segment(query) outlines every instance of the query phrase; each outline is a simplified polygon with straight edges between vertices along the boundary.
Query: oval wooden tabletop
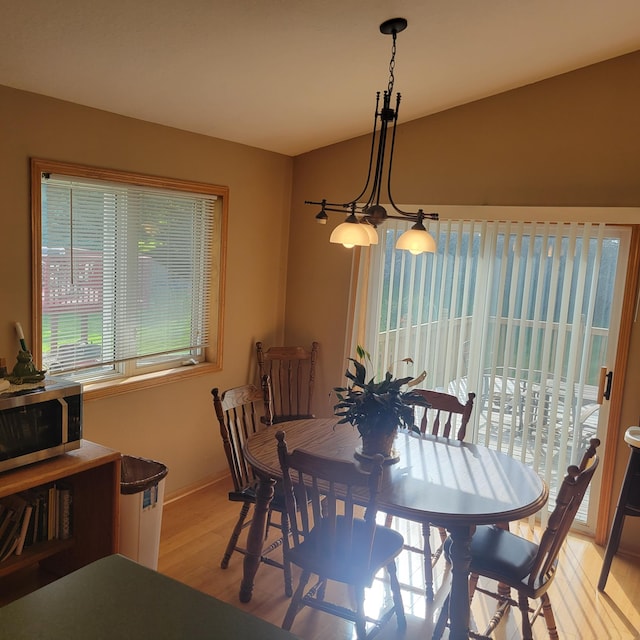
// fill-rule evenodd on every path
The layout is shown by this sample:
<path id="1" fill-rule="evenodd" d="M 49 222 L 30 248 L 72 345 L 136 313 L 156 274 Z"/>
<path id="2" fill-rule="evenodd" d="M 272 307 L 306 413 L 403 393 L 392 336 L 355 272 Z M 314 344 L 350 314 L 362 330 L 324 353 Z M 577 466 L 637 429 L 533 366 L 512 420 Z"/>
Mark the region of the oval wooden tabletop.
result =
<path id="1" fill-rule="evenodd" d="M 535 513 L 546 503 L 548 496 L 547 486 L 531 468 L 507 455 L 482 446 L 429 436 L 423 436 L 401 431 L 394 443 L 400 457 L 399 462 L 385 466 L 383 481 L 378 503 L 381 511 L 414 520 L 424 519 L 436 525 L 465 525 L 488 524 L 519 519 Z M 277 453 L 275 434 L 279 428 L 285 432 L 289 450 L 301 449 L 330 458 L 355 461 L 354 452 L 361 442 L 357 429 L 347 424 L 336 425 L 337 418 L 292 421 L 267 428 L 250 438 L 245 447 L 245 456 L 248 462 L 260 472 L 274 478 L 281 476 Z"/>

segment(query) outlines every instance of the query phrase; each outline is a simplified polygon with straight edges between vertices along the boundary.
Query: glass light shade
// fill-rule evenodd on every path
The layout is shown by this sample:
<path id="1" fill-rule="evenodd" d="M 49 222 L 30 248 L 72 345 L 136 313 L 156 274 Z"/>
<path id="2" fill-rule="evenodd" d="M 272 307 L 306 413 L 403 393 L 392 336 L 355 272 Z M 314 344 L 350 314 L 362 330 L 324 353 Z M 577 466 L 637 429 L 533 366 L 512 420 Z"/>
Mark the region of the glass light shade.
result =
<path id="1" fill-rule="evenodd" d="M 351 248 L 355 246 L 369 246 L 371 243 L 368 233 L 364 227 L 364 225 L 357 222 L 343 222 L 334 229 L 330 237 L 330 242 L 341 244 L 347 248 Z"/>
<path id="2" fill-rule="evenodd" d="M 372 245 L 378 245 L 378 236 L 375 228 L 370 224 L 365 222 L 360 224 L 363 226 L 369 237 L 370 243 Z"/>
<path id="3" fill-rule="evenodd" d="M 434 238 L 425 230 L 409 229 L 400 236 L 396 243 L 396 249 L 407 250 L 414 256 L 424 252 L 436 253 L 436 244 Z"/>
<path id="4" fill-rule="evenodd" d="M 320 224 L 326 224 L 328 219 L 328 216 L 325 211 L 320 211 L 315 217 L 317 223 Z"/>

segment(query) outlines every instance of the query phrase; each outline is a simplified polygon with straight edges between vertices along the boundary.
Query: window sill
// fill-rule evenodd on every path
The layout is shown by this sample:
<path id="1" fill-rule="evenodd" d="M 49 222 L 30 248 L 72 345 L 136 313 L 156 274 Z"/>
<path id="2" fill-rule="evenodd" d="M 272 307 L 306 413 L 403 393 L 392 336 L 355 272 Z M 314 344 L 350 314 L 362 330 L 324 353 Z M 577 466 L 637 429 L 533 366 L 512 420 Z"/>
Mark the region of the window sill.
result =
<path id="1" fill-rule="evenodd" d="M 136 376 L 109 381 L 83 384 L 83 400 L 93 400 L 151 388 L 192 377 L 219 371 L 220 367 L 211 363 L 202 363 L 197 365 L 179 367 Z"/>

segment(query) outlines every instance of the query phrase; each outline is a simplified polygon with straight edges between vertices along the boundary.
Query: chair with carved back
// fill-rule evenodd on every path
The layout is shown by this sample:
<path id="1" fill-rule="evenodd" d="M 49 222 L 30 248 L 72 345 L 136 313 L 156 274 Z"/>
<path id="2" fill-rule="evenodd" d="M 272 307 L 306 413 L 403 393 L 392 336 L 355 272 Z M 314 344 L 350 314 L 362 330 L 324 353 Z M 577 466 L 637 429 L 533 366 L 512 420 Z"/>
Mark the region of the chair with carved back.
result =
<path id="1" fill-rule="evenodd" d="M 399 583 L 397 578 L 395 559 L 403 550 L 403 537 L 397 532 L 376 524 L 377 496 L 382 477 L 383 456 L 379 454 L 371 462 L 366 471 L 353 462 L 322 457 L 302 450 L 288 451 L 285 432 L 281 430 L 276 433 L 278 455 L 282 473 L 285 498 L 291 530 L 291 545 L 286 551 L 289 561 L 301 568 L 301 576 L 282 624 L 283 629 L 290 630 L 297 614 L 305 606 L 355 622 L 356 637 L 360 640 L 373 637 L 395 613 L 399 630 L 406 629 L 406 622 Z M 365 589 L 371 586 L 375 577 L 384 567 L 387 571 L 393 602 L 377 619 L 364 616 Z M 354 609 L 325 599 L 327 581 L 335 581 L 349 586 L 355 597 Z M 308 590 L 307 585 L 312 575 L 317 576 L 317 582 Z M 367 632 L 367 623 L 372 627 Z"/>
<path id="2" fill-rule="evenodd" d="M 246 440 L 260 429 L 268 428 L 271 423 L 271 395 L 269 378 L 265 376 L 262 380 L 262 390 L 251 384 L 232 388 L 220 393 L 218 388 L 212 389 L 213 402 L 225 453 L 233 482 L 234 488 L 228 495 L 229 501 L 241 503 L 240 513 L 233 529 L 221 562 L 221 568 L 226 569 L 233 553 L 237 552 L 246 555 L 246 549 L 239 545 L 240 533 L 251 524 L 250 509 L 255 506 L 258 480 L 251 466 L 244 460 L 243 447 Z M 261 561 L 269 565 L 284 569 L 285 595 L 290 596 L 292 592 L 291 568 L 286 560 L 282 563 L 269 557 L 270 553 L 281 546 L 285 549 L 288 545 L 286 511 L 280 485 L 276 484 L 275 494 L 271 502 L 267 522 L 267 534 L 270 527 L 276 527 L 281 535 L 262 551 Z M 279 523 L 272 521 L 272 511 L 279 513 Z"/>
<path id="3" fill-rule="evenodd" d="M 311 411 L 315 380 L 315 371 L 318 354 L 318 342 L 313 342 L 310 350 L 300 346 L 273 346 L 265 350 L 262 342 L 256 342 L 256 351 L 259 374 L 261 380 L 264 375 L 268 375 L 271 381 L 272 395 L 272 416 L 273 424 L 294 420 L 314 417 Z"/>
<path id="4" fill-rule="evenodd" d="M 538 544 L 494 525 L 478 526 L 471 540 L 470 599 L 476 591 L 496 599 L 499 603 L 483 634 L 472 633 L 472 637 L 489 638 L 511 606 L 520 608 L 522 620 L 522 636 L 524 640 L 533 640 L 532 624 L 540 615 L 544 617 L 549 637 L 554 640 L 559 638 L 549 596 L 547 592 L 557 571 L 559 554 L 589 485 L 598 466 L 599 460 L 596 450 L 600 443 L 597 438 L 593 438 L 583 454 L 579 465 L 570 465 L 557 495 L 555 507 Z M 433 635 L 434 640 L 441 638 L 447 622 L 448 596 L 444 604 Z M 478 577 L 483 577 L 507 587 L 506 591 L 502 588 L 497 591 L 478 587 Z M 529 599 L 539 599 L 540 603 L 535 610 L 529 608 Z M 510 596 L 510 589 L 516 589 L 518 596 L 517 601 Z M 445 544 L 445 553 L 449 552 L 450 544 L 450 538 Z"/>
<path id="5" fill-rule="evenodd" d="M 429 407 L 416 406 L 415 411 L 419 429 L 421 434 L 430 434 L 447 438 L 453 437 L 460 441 L 464 440 L 474 404 L 475 394 L 470 392 L 466 403 L 462 404 L 456 396 L 439 391 L 420 389 L 412 390 L 423 397 Z M 442 555 L 444 541 L 447 537 L 446 529 L 438 528 L 440 541 L 436 549 L 432 549 L 431 540 L 431 527 L 429 522 L 419 521 L 422 527 L 423 547 L 421 548 L 406 544 L 405 549 L 424 556 L 425 589 L 428 600 L 433 600 L 434 596 L 433 579 L 433 569 Z M 386 526 L 391 526 L 393 517 L 387 514 L 385 522 Z"/>

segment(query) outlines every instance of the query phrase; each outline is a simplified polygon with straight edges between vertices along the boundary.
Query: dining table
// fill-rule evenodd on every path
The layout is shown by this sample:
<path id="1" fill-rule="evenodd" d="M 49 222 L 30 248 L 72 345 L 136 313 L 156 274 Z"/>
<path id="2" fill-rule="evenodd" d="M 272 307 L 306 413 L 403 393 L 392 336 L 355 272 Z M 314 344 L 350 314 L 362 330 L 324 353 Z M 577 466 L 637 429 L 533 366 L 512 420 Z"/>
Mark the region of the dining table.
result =
<path id="1" fill-rule="evenodd" d="M 470 610 L 468 591 L 471 539 L 476 526 L 514 521 L 534 514 L 544 506 L 548 498 L 548 487 L 532 468 L 512 457 L 484 446 L 430 435 L 421 435 L 408 430 L 400 430 L 394 442 L 394 463 L 385 465 L 378 500 L 378 510 L 397 517 L 444 527 L 450 534 L 451 588 L 449 603 L 450 640 L 459 640 L 469 638 Z M 245 459 L 254 469 L 259 479 L 253 518 L 249 530 L 239 597 L 243 603 L 251 600 L 255 577 L 260 561 L 269 506 L 277 479 L 281 478 L 275 435 L 278 430 L 284 431 L 289 450 L 302 449 L 328 458 L 352 461 L 366 469 L 367 463 L 354 456 L 360 442 L 359 431 L 349 424 L 338 424 L 338 418 L 314 418 L 286 422 L 267 427 L 249 438 L 244 447 Z"/>

